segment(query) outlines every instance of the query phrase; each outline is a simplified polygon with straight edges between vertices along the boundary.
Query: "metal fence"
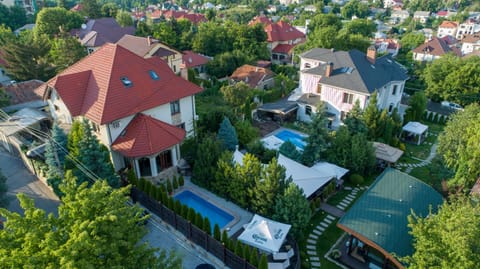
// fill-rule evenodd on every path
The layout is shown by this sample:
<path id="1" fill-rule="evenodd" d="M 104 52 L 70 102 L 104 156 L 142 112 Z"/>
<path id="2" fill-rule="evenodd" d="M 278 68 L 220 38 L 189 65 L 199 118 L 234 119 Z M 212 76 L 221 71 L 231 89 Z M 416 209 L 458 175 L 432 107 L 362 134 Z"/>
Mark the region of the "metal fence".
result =
<path id="1" fill-rule="evenodd" d="M 220 242 L 215 239 L 204 231 L 193 225 L 187 220 L 162 204 L 149 197 L 148 195 L 134 187 L 131 188 L 131 197 L 134 202 L 139 202 L 149 210 L 158 216 L 164 221 L 180 232 L 188 239 L 192 242 L 201 247 L 216 257 L 229 267 L 233 269 L 256 269 L 257 267 L 251 264 L 245 259 L 237 255 L 232 251 L 228 249 Z"/>

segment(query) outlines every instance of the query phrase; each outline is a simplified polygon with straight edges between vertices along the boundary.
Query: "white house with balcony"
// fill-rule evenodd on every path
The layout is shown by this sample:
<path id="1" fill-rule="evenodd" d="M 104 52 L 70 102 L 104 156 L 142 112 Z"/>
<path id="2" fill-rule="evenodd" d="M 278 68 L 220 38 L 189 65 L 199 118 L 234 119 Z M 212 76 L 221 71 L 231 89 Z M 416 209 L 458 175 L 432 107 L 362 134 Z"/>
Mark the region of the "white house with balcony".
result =
<path id="1" fill-rule="evenodd" d="M 180 157 L 179 145 L 186 136 L 194 135 L 195 104 L 194 95 L 202 90 L 201 88 L 176 75 L 163 60 L 157 57 L 143 58 L 117 44 L 107 43 L 95 52 L 66 69 L 43 85 L 45 89 L 44 99 L 48 102 L 52 116 L 61 126 L 71 124 L 74 119 L 86 119 L 92 124 L 99 139 L 110 151 L 115 171 L 129 166 L 134 169 L 138 177 L 152 177 L 161 176 L 161 173 L 175 167 Z"/>
<path id="2" fill-rule="evenodd" d="M 321 101 L 325 102 L 327 106 L 327 113 L 330 117 L 330 127 L 335 128 L 341 125 L 348 112 L 353 108 L 354 104 L 358 100 L 362 109 L 367 106 L 370 96 L 376 91 L 378 95 L 377 104 L 380 109 L 387 109 L 389 113 L 399 106 L 404 88 L 405 82 L 408 78 L 406 69 L 398 63 L 389 55 L 376 58 L 376 49 L 371 46 L 366 54 L 356 49 L 349 51 L 336 51 L 332 49 L 315 48 L 300 55 L 300 89 L 301 97 L 297 99 L 299 106 L 297 113 L 297 119 L 304 121 L 311 121 L 310 115 L 315 112 L 315 103 Z"/>

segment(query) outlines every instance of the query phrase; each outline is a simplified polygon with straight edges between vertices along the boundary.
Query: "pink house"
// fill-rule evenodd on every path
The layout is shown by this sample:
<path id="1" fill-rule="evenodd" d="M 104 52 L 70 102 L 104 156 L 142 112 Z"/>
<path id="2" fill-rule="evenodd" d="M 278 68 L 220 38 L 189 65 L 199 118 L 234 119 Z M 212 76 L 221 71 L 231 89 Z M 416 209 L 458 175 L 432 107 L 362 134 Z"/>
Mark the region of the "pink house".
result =
<path id="1" fill-rule="evenodd" d="M 335 128 L 342 124 L 344 118 L 358 100 L 362 109 L 366 107 L 372 93 L 377 92 L 378 96 L 377 106 L 381 109 L 387 109 L 389 113 L 399 106 L 405 83 L 408 78 L 405 68 L 399 64 L 389 55 L 382 56 L 377 58 L 375 49 L 372 45 L 365 53 L 357 50 L 345 51 L 336 51 L 332 49 L 315 48 L 300 55 L 301 61 L 299 91 L 297 118 L 303 121 L 311 121 L 310 116 L 315 113 L 316 105 L 321 101 L 326 102 L 331 126 Z"/>

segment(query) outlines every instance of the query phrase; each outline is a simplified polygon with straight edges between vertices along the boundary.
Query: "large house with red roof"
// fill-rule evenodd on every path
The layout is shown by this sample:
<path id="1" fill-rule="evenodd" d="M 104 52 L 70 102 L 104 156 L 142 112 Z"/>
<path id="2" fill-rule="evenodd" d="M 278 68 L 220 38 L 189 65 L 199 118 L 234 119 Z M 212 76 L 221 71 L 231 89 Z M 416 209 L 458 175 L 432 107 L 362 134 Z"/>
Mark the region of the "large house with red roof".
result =
<path id="1" fill-rule="evenodd" d="M 264 29 L 267 34 L 267 38 L 268 48 L 271 53 L 271 59 L 272 63 L 279 64 L 287 64 L 291 63 L 292 59 L 293 48 L 297 45 L 304 42 L 306 37 L 305 34 L 300 31 L 288 23 L 284 21 L 279 21 L 275 23 L 268 18 L 264 16 L 258 16 L 252 20 L 248 25 L 253 25 L 257 23 L 261 23 L 264 25 Z"/>
<path id="2" fill-rule="evenodd" d="M 133 167 L 138 177 L 155 177 L 172 170 L 180 158 L 179 146 L 185 137 L 194 135 L 195 102 L 194 95 L 200 92 L 201 88 L 176 75 L 163 60 L 156 57 L 146 59 L 117 44 L 108 43 L 93 53 L 66 69 L 43 85 L 45 89 L 44 99 L 48 102 L 53 119 L 62 125 L 70 125 L 74 119 L 86 119 L 93 124 L 95 131 L 101 142 L 109 148 L 114 166 L 116 170 L 126 167 Z"/>

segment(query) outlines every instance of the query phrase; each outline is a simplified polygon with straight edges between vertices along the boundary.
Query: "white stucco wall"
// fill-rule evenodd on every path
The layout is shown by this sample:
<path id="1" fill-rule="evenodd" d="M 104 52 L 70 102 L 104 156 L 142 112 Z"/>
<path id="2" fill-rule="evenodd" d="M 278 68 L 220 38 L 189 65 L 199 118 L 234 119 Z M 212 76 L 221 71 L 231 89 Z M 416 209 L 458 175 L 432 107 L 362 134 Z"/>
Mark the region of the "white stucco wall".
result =
<path id="1" fill-rule="evenodd" d="M 51 96 L 48 102 L 49 107 L 52 118 L 56 121 L 67 124 L 71 124 L 72 122 L 72 117 L 69 111 L 62 100 L 61 100 L 56 91 L 52 89 Z"/>

